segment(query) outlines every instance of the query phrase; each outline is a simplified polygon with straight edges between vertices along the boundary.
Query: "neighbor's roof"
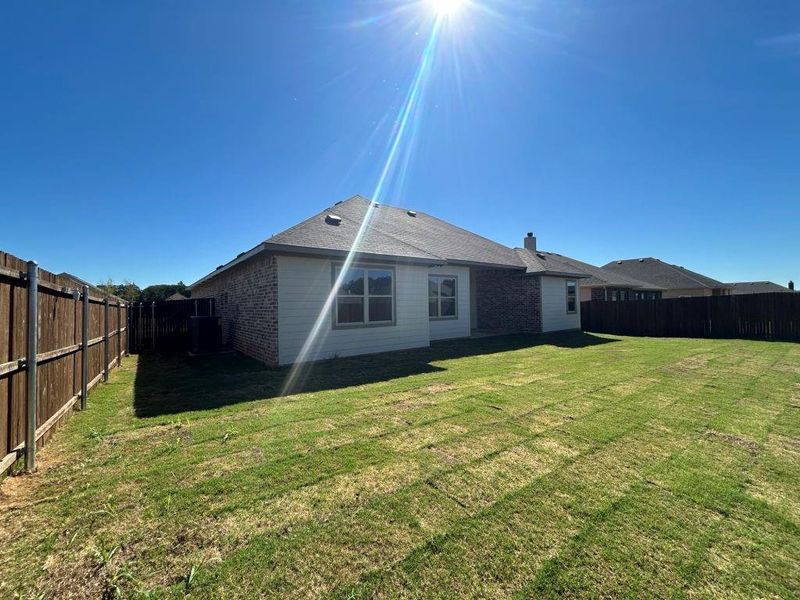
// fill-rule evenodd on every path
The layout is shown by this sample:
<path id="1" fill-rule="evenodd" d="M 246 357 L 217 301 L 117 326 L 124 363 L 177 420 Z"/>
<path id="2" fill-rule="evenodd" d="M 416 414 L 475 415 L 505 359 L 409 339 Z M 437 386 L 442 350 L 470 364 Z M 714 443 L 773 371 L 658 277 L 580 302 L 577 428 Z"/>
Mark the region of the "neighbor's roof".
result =
<path id="1" fill-rule="evenodd" d="M 533 251 L 522 248 L 516 248 L 518 254 L 526 264 L 528 273 L 546 274 L 547 272 L 565 274 L 584 278 L 579 285 L 586 287 L 598 286 L 658 290 L 662 288 L 622 275 L 604 270 L 599 267 L 568 257 L 556 253 L 543 251 Z"/>
<path id="2" fill-rule="evenodd" d="M 173 301 L 186 300 L 190 298 L 178 292 L 176 292 L 165 299 L 168 301 Z"/>
<path id="3" fill-rule="evenodd" d="M 701 274 L 692 271 L 680 266 L 667 263 L 656 258 L 646 257 L 613 261 L 603 266 L 604 270 L 635 278 L 661 287 L 665 289 L 720 288 L 728 288 L 726 284 Z"/>
<path id="4" fill-rule="evenodd" d="M 755 294 L 762 293 L 785 292 L 794 292 L 787 287 L 782 286 L 769 281 L 756 281 L 752 282 L 739 282 L 727 283 L 726 285 L 731 287 L 731 293 L 734 295 Z"/>
<path id="5" fill-rule="evenodd" d="M 502 266 L 522 269 L 524 265 L 512 249 L 422 212 L 382 204 L 374 206 L 370 220 L 358 248 L 360 253 L 406 258 L 420 258 L 428 261 Z M 372 202 L 360 196 L 355 196 L 329 208 L 306 220 L 264 241 L 265 247 L 281 250 L 296 248 L 320 250 L 348 253 L 353 246 L 359 229 Z M 331 224 L 329 216 L 340 217 L 340 224 Z"/>

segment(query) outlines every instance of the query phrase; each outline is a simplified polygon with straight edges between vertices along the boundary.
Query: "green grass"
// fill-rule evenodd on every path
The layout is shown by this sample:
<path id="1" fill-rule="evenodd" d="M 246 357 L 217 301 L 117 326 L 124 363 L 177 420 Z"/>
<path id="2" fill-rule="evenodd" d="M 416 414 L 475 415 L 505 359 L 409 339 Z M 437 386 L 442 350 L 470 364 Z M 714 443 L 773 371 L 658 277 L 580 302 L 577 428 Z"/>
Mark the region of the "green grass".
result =
<path id="1" fill-rule="evenodd" d="M 538 338 L 492 338 L 435 345 L 431 350 L 332 361 L 316 365 L 295 395 L 279 396 L 287 371 L 271 371 L 250 360 L 234 356 L 190 360 L 180 356 L 131 358 L 91 395 L 88 411 L 72 416 L 40 454 L 41 468 L 35 476 L 8 477 L 0 486 L 0 597 L 254 598 L 477 597 L 585 597 L 790 598 L 800 594 L 800 345 L 732 340 L 653 339 L 573 334 Z"/>

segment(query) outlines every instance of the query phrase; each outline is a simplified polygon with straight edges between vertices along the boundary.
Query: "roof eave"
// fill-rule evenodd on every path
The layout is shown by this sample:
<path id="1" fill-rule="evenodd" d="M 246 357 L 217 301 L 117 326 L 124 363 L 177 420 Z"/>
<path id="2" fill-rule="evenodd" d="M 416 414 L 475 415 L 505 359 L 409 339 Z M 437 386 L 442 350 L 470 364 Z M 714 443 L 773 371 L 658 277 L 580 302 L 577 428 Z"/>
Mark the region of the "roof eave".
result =
<path id="1" fill-rule="evenodd" d="M 584 273 L 568 272 L 557 271 L 547 270 L 548 271 L 543 271 L 527 272 L 526 275 L 535 276 L 552 276 L 569 278 L 580 279 L 584 279 L 592 277 Z"/>
<path id="2" fill-rule="evenodd" d="M 265 250 L 286 254 L 291 254 L 307 256 L 315 256 L 329 258 L 346 258 L 350 253 L 350 251 L 302 246 L 297 246 L 289 244 L 279 244 L 264 242 L 262 245 Z M 425 265 L 441 265 L 447 262 L 443 259 L 435 257 L 425 257 L 405 256 L 364 252 L 355 252 L 355 258 L 362 260 L 390 260 L 394 262 Z"/>
<path id="3" fill-rule="evenodd" d="M 249 259 L 264 250 L 264 244 L 263 242 L 250 250 L 239 255 L 232 260 L 211 272 L 195 282 L 189 285 L 189 289 L 192 289 L 196 286 L 209 280 L 227 270 Z"/>
<path id="4" fill-rule="evenodd" d="M 486 268 L 503 269 L 524 271 L 527 268 L 523 265 L 514 265 L 506 263 L 494 263 L 474 261 L 447 259 L 445 264 L 451 265 L 455 265 L 475 267 Z"/>

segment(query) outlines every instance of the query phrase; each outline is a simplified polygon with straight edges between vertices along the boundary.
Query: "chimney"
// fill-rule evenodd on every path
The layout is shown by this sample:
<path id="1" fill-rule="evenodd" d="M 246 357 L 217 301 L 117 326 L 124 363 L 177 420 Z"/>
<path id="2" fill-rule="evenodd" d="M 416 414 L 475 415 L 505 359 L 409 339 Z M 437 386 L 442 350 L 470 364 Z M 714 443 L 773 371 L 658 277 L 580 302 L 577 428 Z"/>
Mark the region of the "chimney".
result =
<path id="1" fill-rule="evenodd" d="M 536 238 L 532 232 L 528 232 L 526 237 L 524 240 L 524 248 L 529 250 L 535 253 L 537 249 L 536 246 Z"/>
<path id="2" fill-rule="evenodd" d="M 794 291 L 795 287 L 795 285 L 793 281 L 791 279 L 788 283 L 788 288 L 793 291 Z"/>

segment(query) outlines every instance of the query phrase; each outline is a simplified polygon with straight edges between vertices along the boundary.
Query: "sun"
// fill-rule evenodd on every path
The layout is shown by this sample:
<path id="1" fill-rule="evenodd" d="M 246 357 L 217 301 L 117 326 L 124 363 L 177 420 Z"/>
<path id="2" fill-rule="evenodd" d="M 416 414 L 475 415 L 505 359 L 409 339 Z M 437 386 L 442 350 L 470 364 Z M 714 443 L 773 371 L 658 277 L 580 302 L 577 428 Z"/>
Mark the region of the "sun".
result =
<path id="1" fill-rule="evenodd" d="M 432 9 L 437 14 L 435 15 L 444 17 L 448 16 L 452 16 L 459 11 L 460 8 L 466 3 L 465 0 L 427 0 Z"/>

